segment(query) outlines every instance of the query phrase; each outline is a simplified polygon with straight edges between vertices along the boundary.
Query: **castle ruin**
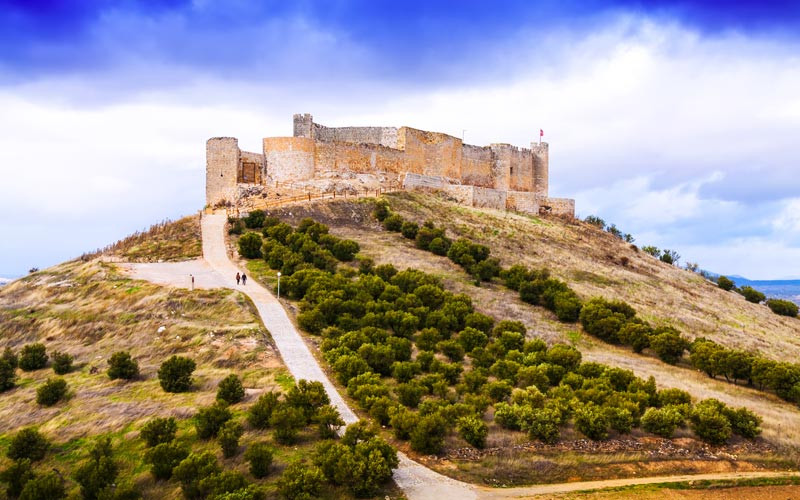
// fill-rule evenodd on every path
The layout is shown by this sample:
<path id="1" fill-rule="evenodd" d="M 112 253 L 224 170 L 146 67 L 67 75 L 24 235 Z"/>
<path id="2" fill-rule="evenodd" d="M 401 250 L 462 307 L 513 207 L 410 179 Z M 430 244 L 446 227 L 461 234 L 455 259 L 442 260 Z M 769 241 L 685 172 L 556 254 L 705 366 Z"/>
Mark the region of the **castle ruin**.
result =
<path id="1" fill-rule="evenodd" d="M 471 206 L 511 210 L 532 214 L 549 213 L 574 217 L 574 200 L 548 197 L 549 147 L 547 143 L 531 143 L 530 149 L 504 144 L 493 144 L 483 147 L 466 144 L 460 139 L 443 133 L 431 132 L 405 127 L 327 127 L 314 122 L 311 114 L 296 114 L 294 118 L 294 133 L 292 137 L 269 137 L 263 139 L 263 152 L 256 153 L 239 150 L 237 138 L 218 137 L 207 140 L 206 201 L 209 206 L 237 206 L 245 200 L 260 199 L 273 200 L 292 192 L 332 190 L 340 193 L 379 188 L 395 188 L 442 191 L 458 202 Z"/>

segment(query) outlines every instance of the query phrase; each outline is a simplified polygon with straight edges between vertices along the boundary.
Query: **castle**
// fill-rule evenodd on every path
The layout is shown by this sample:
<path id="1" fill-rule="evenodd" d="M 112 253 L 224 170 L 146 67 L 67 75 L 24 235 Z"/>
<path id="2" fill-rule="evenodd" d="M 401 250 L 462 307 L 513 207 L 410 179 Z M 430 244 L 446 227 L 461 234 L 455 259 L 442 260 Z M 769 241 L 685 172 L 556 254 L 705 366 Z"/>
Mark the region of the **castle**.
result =
<path id="1" fill-rule="evenodd" d="M 512 210 L 532 214 L 549 213 L 574 217 L 574 200 L 548 197 L 549 149 L 548 143 L 532 143 L 530 149 L 504 144 L 493 144 L 483 147 L 466 144 L 460 139 L 446 134 L 403 127 L 326 127 L 314 122 L 311 114 L 296 114 L 294 118 L 294 137 L 269 137 L 263 139 L 263 152 L 256 153 L 239 150 L 237 138 L 218 137 L 207 140 L 206 201 L 209 206 L 235 206 L 248 198 L 274 199 L 289 192 L 310 189 L 344 192 L 387 187 L 441 191 L 460 203 L 472 206 Z"/>

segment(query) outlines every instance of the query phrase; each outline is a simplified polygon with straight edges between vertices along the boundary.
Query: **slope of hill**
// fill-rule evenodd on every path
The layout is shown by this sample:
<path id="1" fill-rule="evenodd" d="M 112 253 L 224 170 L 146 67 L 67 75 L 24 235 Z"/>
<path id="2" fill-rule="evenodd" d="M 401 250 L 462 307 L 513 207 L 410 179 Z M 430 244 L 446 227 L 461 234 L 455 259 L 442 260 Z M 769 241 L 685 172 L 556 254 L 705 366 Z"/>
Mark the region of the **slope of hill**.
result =
<path id="1" fill-rule="evenodd" d="M 447 228 L 449 237 L 464 236 L 489 246 L 505 267 L 520 262 L 535 268 L 548 267 L 577 290 L 584 299 L 597 295 L 623 299 L 634 305 L 644 317 L 657 324 L 674 324 L 693 337 L 702 326 L 704 335 L 732 346 L 751 339 L 734 329 L 716 329 L 726 318 L 747 313 L 762 321 L 783 326 L 779 336 L 790 337 L 793 323 L 772 314 L 766 307 L 749 304 L 703 280 L 700 276 L 663 264 L 602 232 L 581 223 L 523 216 L 504 212 L 467 208 L 434 196 L 404 193 L 387 196 L 393 209 L 407 219 L 419 222 L 430 219 Z M 760 457 L 792 460 L 800 435 L 785 423 L 800 417 L 798 409 L 768 393 L 711 379 L 689 368 L 668 365 L 652 357 L 635 354 L 629 350 L 608 345 L 583 334 L 578 326 L 558 322 L 552 312 L 520 302 L 517 294 L 496 283 L 475 287 L 472 279 L 450 260 L 419 249 L 396 233 L 384 231 L 372 216 L 369 201 L 302 205 L 273 210 L 269 213 L 295 225 L 306 216 L 329 225 L 333 234 L 359 241 L 363 255 L 373 258 L 377 264 L 391 263 L 400 269 L 413 267 L 440 277 L 449 291 L 470 295 L 477 310 L 497 318 L 521 320 L 528 328 L 529 335 L 545 339 L 548 343 L 563 342 L 578 346 L 586 359 L 633 370 L 639 377 L 655 376 L 659 386 L 687 389 L 696 399 L 714 397 L 732 405 L 749 407 L 764 417 L 764 436 L 772 445 L 789 448 L 773 456 L 769 447 L 710 452 L 717 458 L 700 466 L 704 452 L 693 456 L 692 470 L 725 466 L 719 463 L 719 456 Z M 587 446 L 579 440 L 559 449 L 525 445 L 518 435 L 499 432 L 490 434 L 486 452 L 467 450 L 453 440 L 445 459 L 428 462 L 439 470 L 476 482 L 491 478 L 504 484 L 604 475 L 657 474 L 669 469 L 681 470 L 680 459 L 669 461 L 695 447 L 688 441 L 678 441 L 675 455 L 663 448 L 664 442 L 637 438 L 633 444 L 616 441 L 610 446 Z M 267 271 L 262 260 L 253 260 L 249 266 L 254 273 L 274 285 L 274 272 Z M 765 345 L 772 342 L 771 332 L 759 326 Z"/>
<path id="2" fill-rule="evenodd" d="M 17 370 L 16 386 L 0 393 L 0 471 L 5 471 L 13 464 L 6 454 L 13 436 L 23 428 L 36 427 L 52 444 L 44 460 L 33 465 L 38 476 L 54 469 L 64 479 L 70 498 L 81 498 L 75 474 L 86 461 L 90 447 L 98 438 L 111 438 L 114 462 L 119 466 L 119 483 L 132 486 L 147 499 L 184 498 L 180 482 L 154 479 L 145 458 L 147 450 L 139 431 L 152 417 L 176 417 L 178 443 L 195 453 L 210 452 L 224 469 L 238 477 L 225 476 L 234 485 L 240 480 L 255 483 L 271 498 L 277 497 L 278 483 L 288 464 L 310 457 L 319 441 L 317 426 L 299 427 L 299 440 L 291 445 L 276 442 L 270 432 L 247 426 L 232 457 L 223 456 L 217 439 L 201 439 L 195 428 L 197 412 L 215 402 L 219 382 L 230 374 L 237 374 L 245 389 L 244 400 L 230 406 L 234 420 L 243 421 L 248 409 L 267 391 L 286 391 L 295 385 L 249 299 L 241 293 L 226 289 L 202 290 L 159 286 L 127 277 L 116 264 L 97 259 L 77 260 L 29 275 L 0 290 L 0 350 L 9 347 L 19 354 L 23 346 L 36 342 L 44 344 L 51 358 L 56 350 L 74 356 L 73 370 L 62 376 L 70 388 L 65 400 L 49 407 L 37 404 L 37 388 L 54 375 L 52 366 L 30 371 Z M 160 387 L 157 373 L 161 364 L 172 355 L 186 356 L 196 363 L 190 392 L 168 393 Z M 269 440 L 274 460 L 265 479 L 252 476 L 243 452 L 252 444 Z M 107 373 L 110 355 L 127 350 L 138 363 L 141 375 L 133 381 L 111 380 Z M 320 497 L 343 499 L 354 497 L 344 488 L 323 483 Z M 150 245 L 145 238 L 140 246 L 160 255 L 164 244 Z M 397 493 L 393 486 L 380 488 L 381 497 L 394 497 Z M 175 259 L 185 257 L 178 252 L 172 252 Z M 8 481 L 8 475 L 0 475 L 0 482 Z M 4 488 L 0 485 L 0 497 L 5 498 Z M 152 257 L 139 254 L 146 261 Z"/>

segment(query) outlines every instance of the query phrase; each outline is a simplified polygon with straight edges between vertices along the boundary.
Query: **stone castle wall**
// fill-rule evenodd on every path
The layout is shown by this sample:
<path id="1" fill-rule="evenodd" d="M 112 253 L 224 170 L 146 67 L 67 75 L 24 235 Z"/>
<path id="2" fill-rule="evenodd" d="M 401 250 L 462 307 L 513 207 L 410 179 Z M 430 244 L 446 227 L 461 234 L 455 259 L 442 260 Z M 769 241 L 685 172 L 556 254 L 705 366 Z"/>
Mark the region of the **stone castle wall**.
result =
<path id="1" fill-rule="evenodd" d="M 549 146 L 545 143 L 532 143 L 530 149 L 504 144 L 494 144 L 484 147 L 465 144 L 461 139 L 442 133 L 425 131 L 408 127 L 328 127 L 315 123 L 311 114 L 294 115 L 293 137 L 272 137 L 263 139 L 263 153 L 240 152 L 236 138 L 211 138 L 207 145 L 207 202 L 211 205 L 237 201 L 237 183 L 259 185 L 286 182 L 307 182 L 339 172 L 347 176 L 358 174 L 378 175 L 383 179 L 404 179 L 405 187 L 444 191 L 460 202 L 474 206 L 516 210 L 539 214 L 539 210 L 574 216 L 574 201 L 548 198 L 549 166 Z"/>

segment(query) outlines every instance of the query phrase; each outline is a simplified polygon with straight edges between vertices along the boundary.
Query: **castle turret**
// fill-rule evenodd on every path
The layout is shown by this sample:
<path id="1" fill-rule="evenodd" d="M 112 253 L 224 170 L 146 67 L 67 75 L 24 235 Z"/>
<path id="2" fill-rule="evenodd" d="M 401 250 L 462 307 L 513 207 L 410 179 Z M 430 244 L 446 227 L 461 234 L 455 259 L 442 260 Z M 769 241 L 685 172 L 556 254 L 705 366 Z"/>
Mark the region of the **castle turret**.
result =
<path id="1" fill-rule="evenodd" d="M 535 142 L 531 144 L 531 150 L 533 154 L 534 172 L 534 192 L 539 195 L 547 197 L 549 190 L 549 144 Z"/>
<path id="2" fill-rule="evenodd" d="M 208 205 L 213 206 L 220 204 L 235 202 L 237 187 L 237 177 L 240 161 L 240 152 L 237 139 L 230 137 L 216 137 L 208 140 L 206 155 L 207 159 L 206 174 L 206 200 Z"/>
<path id="3" fill-rule="evenodd" d="M 313 115 L 307 113 L 303 114 L 293 114 L 293 137 L 302 137 L 312 139 L 314 138 L 313 129 Z"/>

